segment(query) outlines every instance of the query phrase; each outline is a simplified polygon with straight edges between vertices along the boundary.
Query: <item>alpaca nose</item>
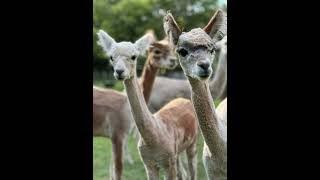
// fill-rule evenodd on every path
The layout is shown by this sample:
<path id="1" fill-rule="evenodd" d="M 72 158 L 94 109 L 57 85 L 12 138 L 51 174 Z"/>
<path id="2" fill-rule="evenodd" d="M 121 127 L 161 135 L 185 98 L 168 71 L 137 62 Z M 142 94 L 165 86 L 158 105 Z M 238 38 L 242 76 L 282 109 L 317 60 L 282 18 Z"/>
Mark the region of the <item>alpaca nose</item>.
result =
<path id="1" fill-rule="evenodd" d="M 125 70 L 119 69 L 117 69 L 116 72 L 120 77 L 124 71 Z"/>
<path id="2" fill-rule="evenodd" d="M 202 68 L 202 69 L 206 71 L 206 69 L 207 71 L 210 65 L 210 63 L 208 62 L 198 62 L 197 65 Z"/>

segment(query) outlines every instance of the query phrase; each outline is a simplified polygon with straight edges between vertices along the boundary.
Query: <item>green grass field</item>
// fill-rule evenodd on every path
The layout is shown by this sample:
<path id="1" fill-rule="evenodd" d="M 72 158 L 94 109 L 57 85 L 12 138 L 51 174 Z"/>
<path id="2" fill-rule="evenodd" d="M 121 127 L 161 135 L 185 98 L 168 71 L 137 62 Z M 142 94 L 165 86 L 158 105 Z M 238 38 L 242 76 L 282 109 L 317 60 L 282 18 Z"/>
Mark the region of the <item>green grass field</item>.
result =
<path id="1" fill-rule="evenodd" d="M 109 179 L 110 175 L 110 166 L 112 158 L 112 148 L 110 139 L 97 137 L 93 137 L 93 174 L 94 180 L 104 180 Z M 129 145 L 128 147 L 134 162 L 131 166 L 127 161 L 125 161 L 123 173 L 123 180 L 142 180 L 147 179 L 146 176 L 145 169 L 139 155 L 135 139 L 131 135 L 129 138 Z M 199 180 L 206 179 L 204 168 L 202 162 L 202 157 L 203 141 L 201 135 L 199 135 L 197 144 L 198 150 L 198 163 L 197 168 L 198 172 L 197 176 Z"/>
<path id="2" fill-rule="evenodd" d="M 112 148 L 110 139 L 98 137 L 93 137 L 93 180 L 104 180 L 109 179 L 110 175 L 110 166 L 112 158 Z M 143 180 L 147 179 L 146 176 L 145 169 L 138 153 L 137 145 L 135 139 L 130 135 L 128 142 L 128 148 L 131 155 L 134 161 L 134 163 L 130 165 L 127 161 L 124 162 L 123 179 L 126 180 Z M 200 180 L 206 179 L 205 171 L 202 163 L 202 159 L 203 139 L 200 132 L 199 134 L 197 144 L 197 151 L 198 151 L 197 155 L 198 159 L 197 168 L 197 178 Z M 119 91 L 123 90 L 123 86 L 121 82 L 118 81 L 112 88 Z M 94 85 L 103 86 L 102 81 L 94 81 Z M 218 100 L 215 104 L 219 104 Z"/>

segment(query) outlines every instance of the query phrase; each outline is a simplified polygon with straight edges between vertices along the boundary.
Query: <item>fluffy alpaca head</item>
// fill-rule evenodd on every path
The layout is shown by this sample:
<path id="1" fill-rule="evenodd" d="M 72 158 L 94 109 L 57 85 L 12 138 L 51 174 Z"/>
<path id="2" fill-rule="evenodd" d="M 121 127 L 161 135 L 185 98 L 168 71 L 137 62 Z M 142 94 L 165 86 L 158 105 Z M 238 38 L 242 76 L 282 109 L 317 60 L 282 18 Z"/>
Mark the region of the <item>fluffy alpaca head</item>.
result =
<path id="1" fill-rule="evenodd" d="M 155 40 L 153 35 L 149 33 L 146 34 L 134 43 L 128 42 L 121 42 L 117 43 L 109 34 L 102 30 L 99 30 L 98 34 L 98 43 L 109 56 L 110 62 L 114 69 L 114 77 L 118 80 L 122 80 L 129 79 L 136 74 L 136 62 L 139 55 L 143 54 L 154 41 Z"/>
<path id="2" fill-rule="evenodd" d="M 149 51 L 149 56 L 152 56 L 151 61 L 150 63 L 154 66 L 158 68 L 170 69 L 174 69 L 178 64 L 177 57 L 176 59 L 175 55 L 169 45 L 169 43 L 167 39 L 163 39 L 163 40 L 155 42 L 150 46 Z"/>
<path id="3" fill-rule="evenodd" d="M 168 37 L 170 42 L 173 46 L 178 55 L 180 64 L 186 76 L 199 80 L 208 80 L 212 73 L 212 69 L 211 67 L 217 48 L 216 43 L 222 39 L 227 33 L 227 16 L 219 9 L 203 29 L 199 28 L 195 28 L 188 32 L 182 32 L 170 12 L 164 18 L 164 30 Z"/>

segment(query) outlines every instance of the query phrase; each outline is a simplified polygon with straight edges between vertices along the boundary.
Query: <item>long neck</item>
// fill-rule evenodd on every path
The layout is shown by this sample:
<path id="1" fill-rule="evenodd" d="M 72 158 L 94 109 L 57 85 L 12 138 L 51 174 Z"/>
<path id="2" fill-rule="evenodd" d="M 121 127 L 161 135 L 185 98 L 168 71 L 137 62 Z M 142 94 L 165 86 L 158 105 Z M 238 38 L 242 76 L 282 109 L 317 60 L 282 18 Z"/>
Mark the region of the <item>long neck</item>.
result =
<path id="1" fill-rule="evenodd" d="M 154 81 L 156 77 L 158 70 L 158 68 L 152 65 L 152 60 L 153 56 L 154 55 L 150 54 L 147 59 L 145 64 L 143 70 L 141 77 L 140 84 L 143 95 L 146 102 L 148 104 L 152 89 Z"/>
<path id="2" fill-rule="evenodd" d="M 152 118 L 154 117 L 152 115 L 149 111 L 143 96 L 137 80 L 136 75 L 129 79 L 125 80 L 124 82 L 125 88 L 129 101 L 129 102 L 134 119 L 137 127 L 141 135 L 141 136 L 146 143 L 151 142 L 155 135 L 154 134 L 153 127 L 154 127 Z"/>
<path id="3" fill-rule="evenodd" d="M 214 100 L 219 99 L 224 99 L 226 95 L 227 78 L 227 58 L 225 53 L 224 52 L 220 52 L 218 65 L 216 71 L 215 75 L 212 81 L 209 82 L 209 86 L 211 94 Z"/>
<path id="4" fill-rule="evenodd" d="M 191 87 L 192 93 L 191 97 L 196 113 L 197 117 L 199 121 L 200 128 L 206 143 L 209 149 L 213 156 L 217 158 L 226 156 L 226 147 L 227 149 L 226 140 L 226 134 L 227 130 L 223 123 L 219 120 L 214 106 L 212 97 L 209 90 L 208 82 L 204 82 L 188 77 Z"/>

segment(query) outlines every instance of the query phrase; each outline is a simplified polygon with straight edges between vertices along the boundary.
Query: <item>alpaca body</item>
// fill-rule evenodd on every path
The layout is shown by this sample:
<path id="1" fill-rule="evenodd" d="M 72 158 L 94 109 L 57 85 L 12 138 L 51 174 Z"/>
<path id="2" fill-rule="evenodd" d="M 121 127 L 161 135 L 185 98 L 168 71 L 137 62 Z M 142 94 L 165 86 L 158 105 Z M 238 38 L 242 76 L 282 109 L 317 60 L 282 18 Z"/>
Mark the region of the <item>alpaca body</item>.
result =
<path id="1" fill-rule="evenodd" d="M 132 159 L 128 151 L 127 146 L 127 138 L 129 133 L 132 128 L 133 124 L 133 118 L 130 112 L 130 107 L 126 96 L 116 91 L 108 89 L 104 89 L 93 86 L 93 136 L 100 137 L 105 137 L 110 139 L 112 143 L 112 154 L 113 160 L 112 167 L 112 178 L 117 180 L 121 178 L 123 167 L 123 154 L 129 162 L 129 163 L 133 163 Z"/>
<path id="2" fill-rule="evenodd" d="M 174 100 L 170 102 L 153 115 L 147 110 L 145 102 L 143 100 L 142 94 L 140 94 L 140 90 L 134 77 L 130 80 L 125 80 L 125 85 L 132 111 L 134 119 L 140 135 L 139 143 L 138 144 L 139 152 L 147 170 L 149 179 L 159 179 L 159 171 L 162 167 L 166 173 L 166 177 L 169 179 L 175 179 L 180 176 L 178 166 L 178 157 L 180 153 L 186 150 L 188 158 L 189 169 L 192 179 L 196 179 L 196 151 L 197 123 L 194 110 L 192 103 L 188 100 L 180 98 Z"/>
<path id="3" fill-rule="evenodd" d="M 199 28 L 192 29 L 188 32 L 182 32 L 171 14 L 169 12 L 164 18 L 164 29 L 171 43 L 178 54 L 180 64 L 189 82 L 191 89 L 191 97 L 201 131 L 205 141 L 203 156 L 203 160 L 208 179 L 213 180 L 222 180 L 227 179 L 227 126 L 226 119 L 222 120 L 220 116 L 226 118 L 227 102 L 225 100 L 219 110 L 215 109 L 212 96 L 210 92 L 208 80 L 212 74 L 212 59 L 214 59 L 218 43 L 227 33 L 227 16 L 219 9 L 203 29 Z"/>
<path id="4" fill-rule="evenodd" d="M 136 61 L 138 56 L 149 46 L 150 38 L 147 34 L 134 43 L 125 42 L 117 42 L 105 32 L 101 30 L 98 33 L 99 43 L 109 55 L 113 57 L 111 63 L 115 70 L 114 77 L 124 82 L 125 89 L 129 102 L 134 121 L 139 132 L 140 137 L 139 142 L 139 151 L 145 166 L 149 180 L 159 179 L 159 169 L 164 168 L 166 179 L 170 180 L 181 179 L 181 175 L 178 170 L 179 160 L 178 156 L 180 152 L 186 150 L 188 157 L 189 172 L 192 180 L 196 179 L 196 147 L 197 123 L 192 105 L 189 100 L 179 99 L 173 101 L 167 105 L 158 112 L 153 114 L 149 111 L 143 94 L 141 88 L 138 83 L 136 72 Z M 179 115 L 175 112 L 181 112 Z"/>
<path id="5" fill-rule="evenodd" d="M 130 113 L 130 109 L 127 98 L 126 96 L 114 90 L 108 89 L 104 89 L 93 86 L 93 135 L 98 136 L 110 138 L 114 137 L 117 134 L 123 134 L 120 136 L 127 136 L 133 124 L 133 119 Z"/>
<path id="6" fill-rule="evenodd" d="M 131 165 L 133 161 L 127 149 L 127 139 L 128 135 L 134 127 L 133 118 L 126 94 L 111 90 L 94 87 L 93 90 L 93 128 L 94 136 L 102 136 L 112 139 L 112 146 L 123 146 L 126 148 L 117 151 L 113 151 L 113 156 L 117 157 L 125 151 L 126 158 Z M 145 63 L 140 83 L 144 97 L 148 99 L 152 90 L 152 85 L 158 71 L 158 68 L 174 68 L 177 64 L 176 60 L 174 61 L 171 60 L 171 53 L 167 41 L 163 40 L 152 43 L 153 47 L 150 47 L 148 53 L 148 57 Z M 116 179 L 121 177 L 122 164 L 120 160 L 122 156 L 112 164 L 118 164 L 113 169 L 113 173 Z M 149 31 L 150 35 L 154 33 Z"/>
<path id="7" fill-rule="evenodd" d="M 157 132 L 157 134 L 160 138 L 156 139 L 157 142 L 151 144 L 147 144 L 141 139 L 138 146 L 142 157 L 145 162 L 149 162 L 157 167 L 166 169 L 171 168 L 170 163 L 171 160 L 177 160 L 179 154 L 188 148 L 193 157 L 195 155 L 196 137 L 196 131 L 193 131 L 193 129 L 197 129 L 197 124 L 195 120 L 195 115 L 192 111 L 188 111 L 188 109 L 193 110 L 191 102 L 181 98 L 172 101 L 168 104 L 162 109 L 154 115 L 157 122 L 156 123 L 162 130 L 161 132 Z M 172 117 L 172 113 L 176 114 L 180 114 L 180 117 L 170 118 Z M 174 104 L 179 104 L 179 107 L 175 106 L 171 106 Z M 174 141 L 169 142 L 168 139 L 172 139 Z M 181 119 L 186 119 L 182 122 Z"/>

